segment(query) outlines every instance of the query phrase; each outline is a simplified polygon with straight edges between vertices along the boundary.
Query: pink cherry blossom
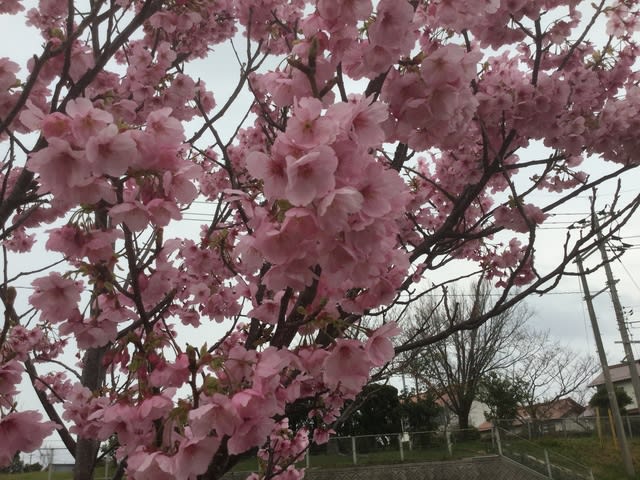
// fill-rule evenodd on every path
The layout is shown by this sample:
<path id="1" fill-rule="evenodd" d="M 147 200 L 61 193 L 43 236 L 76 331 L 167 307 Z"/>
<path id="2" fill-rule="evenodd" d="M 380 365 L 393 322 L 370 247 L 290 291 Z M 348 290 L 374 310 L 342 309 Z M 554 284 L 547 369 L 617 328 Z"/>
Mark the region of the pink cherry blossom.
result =
<path id="1" fill-rule="evenodd" d="M 290 156 L 286 158 L 287 166 L 286 170 L 288 182 L 285 191 L 286 197 L 293 205 L 304 206 L 330 192 L 335 185 L 334 173 L 338 165 L 338 161 L 333 150 L 329 147 L 321 145 L 300 158 Z"/>
<path id="2" fill-rule="evenodd" d="M 1 418 L 0 419 L 0 436 L 3 440 L 0 444 L 0 464 L 8 464 L 11 460 L 16 452 L 31 452 L 39 448 L 42 441 L 56 429 L 57 425 L 53 422 L 42 422 L 42 415 L 38 412 L 31 410 L 11 413 Z"/>
<path id="3" fill-rule="evenodd" d="M 141 447 L 128 457 L 127 463 L 130 474 L 135 480 L 172 480 L 176 478 L 177 473 L 176 463 L 174 458 L 166 455 L 159 451 L 153 452 L 146 451 Z"/>
<path id="4" fill-rule="evenodd" d="M 192 434 L 198 438 L 205 438 L 214 430 L 219 437 L 232 435 L 242 421 L 235 407 L 229 398 L 220 394 L 214 394 L 210 399 L 209 403 L 197 408 L 193 409 L 189 412 L 189 418 L 191 425 Z"/>
<path id="5" fill-rule="evenodd" d="M 315 428 L 313 432 L 313 442 L 318 445 L 325 444 L 328 442 L 331 435 L 337 433 L 333 429 Z"/>
<path id="6" fill-rule="evenodd" d="M 318 0 L 316 8 L 321 16 L 325 19 L 331 21 L 347 23 L 353 22 L 367 18 L 372 13 L 372 5 L 370 0 L 353 0 L 349 1 L 329 0 Z"/>
<path id="7" fill-rule="evenodd" d="M 31 352 L 35 350 L 39 351 L 43 351 L 52 346 L 48 341 L 45 341 L 45 334 L 39 327 L 31 328 L 27 328 L 21 325 L 17 325 L 12 328 L 9 336 L 7 340 L 6 345 L 12 352 L 15 356 L 15 359 L 21 361 L 26 360 Z M 9 361 L 7 365 L 14 365 L 13 361 Z"/>
<path id="8" fill-rule="evenodd" d="M 137 155 L 136 145 L 133 139 L 125 133 L 118 133 L 116 125 L 110 124 L 88 140 L 86 146 L 86 151 L 87 159 L 92 165 L 93 172 L 97 175 L 104 174 L 117 177 L 125 173 L 131 164 L 135 163 L 135 159 Z"/>
<path id="9" fill-rule="evenodd" d="M 71 128 L 75 141 L 82 145 L 91 137 L 96 135 L 104 128 L 113 121 L 112 115 L 107 112 L 94 107 L 91 101 L 86 98 L 79 98 L 68 103 L 66 111 L 71 119 Z"/>
<path id="10" fill-rule="evenodd" d="M 284 194 L 287 183 L 286 163 L 285 159 L 267 155 L 261 152 L 251 152 L 246 159 L 247 167 L 252 176 L 264 180 L 264 192 L 267 198 L 273 200 L 284 197 Z"/>
<path id="11" fill-rule="evenodd" d="M 0 6 L 0 13 L 14 14 L 24 9 L 24 8 L 21 4 L 21 0 L 4 0 Z"/>
<path id="12" fill-rule="evenodd" d="M 17 78 L 15 74 L 19 72 L 20 68 L 18 64 L 12 61 L 8 58 L 0 58 L 0 90 L 2 91 L 6 90 L 15 86 Z M 2 12 L 3 7 L 0 7 L 0 12 L 5 13 L 14 13 L 16 12 Z M 10 6 L 5 8 L 11 8 Z"/>
<path id="13" fill-rule="evenodd" d="M 369 376 L 370 366 L 367 361 L 363 361 L 362 356 L 364 349 L 363 345 L 359 341 L 348 339 L 338 339 L 334 348 L 323 362 L 324 372 L 324 380 L 326 384 L 334 388 L 340 387 L 348 394 L 354 394 L 358 392 L 366 382 Z"/>
<path id="14" fill-rule="evenodd" d="M 0 366 L 0 396 L 6 396 L 13 395 L 17 392 L 15 386 L 20 383 L 23 369 L 17 361 L 13 360 Z"/>
<path id="15" fill-rule="evenodd" d="M 116 339 L 117 335 L 117 324 L 107 317 L 97 318 L 83 318 L 79 311 L 75 310 L 64 323 L 60 325 L 59 332 L 63 335 L 73 335 L 77 343 L 80 348 L 93 348 L 103 346 Z"/>
<path id="16" fill-rule="evenodd" d="M 187 381 L 190 373 L 189 370 L 189 362 L 186 354 L 180 354 L 175 360 L 174 362 L 167 362 L 163 360 L 160 364 L 156 365 L 155 369 L 151 373 L 149 380 L 152 385 L 158 387 L 179 387 Z"/>
<path id="17" fill-rule="evenodd" d="M 270 418 L 265 418 L 261 415 L 253 418 L 245 418 L 242 423 L 235 431 L 228 441 L 228 446 L 229 452 L 233 455 L 242 453 L 256 446 L 263 444 L 268 435 L 272 430 L 275 424 L 274 420 Z"/>
<path id="18" fill-rule="evenodd" d="M 71 258 L 81 258 L 86 256 L 90 261 L 96 263 L 110 260 L 114 254 L 114 250 L 113 246 L 116 240 L 122 237 L 122 233 L 117 230 L 107 230 L 109 231 L 96 230 L 84 231 L 73 225 L 66 225 L 65 227 L 49 230 L 49 238 L 46 244 L 46 249 L 60 252 Z"/>
<path id="19" fill-rule="evenodd" d="M 109 214 L 112 219 L 115 223 L 123 223 L 130 229 L 134 231 L 139 231 L 144 229 L 148 225 L 150 214 L 147 208 L 139 202 L 126 202 L 115 206 L 110 209 Z M 161 215 L 157 218 L 162 218 L 171 217 L 171 214 L 165 215 L 165 211 L 158 209 L 156 214 L 160 213 Z"/>
<path id="20" fill-rule="evenodd" d="M 77 307 L 83 287 L 82 282 L 65 278 L 57 272 L 52 272 L 48 276 L 34 280 L 32 283 L 36 291 L 29 297 L 29 301 L 36 309 L 40 310 L 43 318 L 51 322 L 60 322 L 71 317 L 77 309 Z"/>
<path id="21" fill-rule="evenodd" d="M 388 113 L 385 106 L 381 103 L 371 102 L 371 99 L 363 97 L 352 96 L 347 102 L 333 104 L 328 110 L 327 117 L 333 118 L 339 123 L 342 130 L 346 131 L 348 136 L 353 139 L 360 145 L 366 147 L 378 147 L 384 140 L 385 134 L 381 124 L 388 118 Z"/>
<path id="22" fill-rule="evenodd" d="M 335 139 L 337 128 L 332 118 L 328 116 L 322 116 L 322 104 L 318 99 L 306 97 L 298 101 L 294 109 L 294 114 L 288 123 L 286 133 L 292 143 L 301 148 L 311 149 L 320 145 L 328 145 Z"/>
<path id="23" fill-rule="evenodd" d="M 519 232 L 528 232 L 530 228 L 540 224 L 549 216 L 543 212 L 540 208 L 530 204 L 522 205 L 522 213 L 516 208 L 509 208 L 506 206 L 501 206 L 497 208 L 494 214 L 497 223 L 510 229 Z"/>
<path id="24" fill-rule="evenodd" d="M 68 398 L 73 388 L 73 385 L 64 372 L 54 372 L 41 376 L 35 384 L 34 387 L 46 393 L 48 399 L 52 404 L 61 403 L 64 399 Z"/>
<path id="25" fill-rule="evenodd" d="M 212 452 L 216 452 L 221 442 L 221 438 L 211 437 L 204 438 L 187 438 L 180 443 L 177 454 L 175 455 L 176 475 L 174 478 L 183 479 L 189 479 L 206 472 L 209 465 Z"/>
<path id="26" fill-rule="evenodd" d="M 349 225 L 349 216 L 360 211 L 363 205 L 364 199 L 361 193 L 353 187 L 343 187 L 330 192 L 319 202 L 318 207 L 319 223 L 326 231 L 335 231 L 346 230 Z"/>
<path id="27" fill-rule="evenodd" d="M 57 193 L 65 192 L 70 187 L 82 186 L 90 176 L 91 172 L 83 154 L 79 151 L 73 150 L 68 142 L 55 138 L 51 138 L 47 147 L 31 155 L 29 163 L 30 168 L 41 176 L 42 189 Z"/>
<path id="28" fill-rule="evenodd" d="M 174 118 L 171 117 L 171 108 L 163 108 L 149 114 L 147 118 L 147 132 L 152 134 L 154 137 L 161 138 L 163 142 L 170 144 L 179 143 L 183 141 L 184 137 L 184 130 L 180 122 Z"/>
<path id="29" fill-rule="evenodd" d="M 392 342 L 389 337 L 396 336 L 402 332 L 395 322 L 390 322 L 375 330 L 368 338 L 365 348 L 372 364 L 376 366 L 381 366 L 390 361 L 394 355 L 394 347 Z"/>
<path id="30" fill-rule="evenodd" d="M 6 239 L 1 243 L 9 250 L 15 252 L 22 253 L 30 251 L 35 242 L 35 234 L 26 234 L 25 229 L 23 228 L 16 228 L 11 234 L 10 238 Z"/>

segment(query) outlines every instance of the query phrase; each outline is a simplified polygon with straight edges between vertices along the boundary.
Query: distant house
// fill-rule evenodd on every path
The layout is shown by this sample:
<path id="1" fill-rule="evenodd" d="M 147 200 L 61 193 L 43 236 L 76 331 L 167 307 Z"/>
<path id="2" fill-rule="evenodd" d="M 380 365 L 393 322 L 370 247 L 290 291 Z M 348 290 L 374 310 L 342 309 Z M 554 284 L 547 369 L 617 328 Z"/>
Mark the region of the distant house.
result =
<path id="1" fill-rule="evenodd" d="M 621 387 L 629 396 L 632 400 L 632 403 L 626 407 L 627 413 L 633 415 L 640 414 L 640 410 L 638 407 L 632 385 L 629 366 L 625 363 L 623 363 L 609 366 L 609 370 L 611 375 L 612 381 L 615 387 Z M 599 387 L 605 385 L 604 375 L 601 373 L 587 385 L 591 387 Z M 640 360 L 637 360 L 635 364 L 636 369 L 640 374 Z"/>
<path id="2" fill-rule="evenodd" d="M 442 410 L 444 416 L 442 428 L 446 422 L 449 427 L 457 428 L 459 424 L 457 415 L 451 410 L 449 397 L 446 393 L 439 396 L 435 396 L 435 402 Z M 476 428 L 481 424 L 486 421 L 485 412 L 489 410 L 489 407 L 484 403 L 474 400 L 469 413 L 469 427 Z M 427 394 L 413 395 L 408 399 L 411 401 L 416 401 L 416 399 L 421 398 L 425 395 L 432 395 L 428 393 Z"/>
<path id="3" fill-rule="evenodd" d="M 52 472 L 73 472 L 74 468 L 74 464 L 72 463 L 52 463 L 49 467 L 45 467 L 45 470 L 48 470 L 50 468 Z"/>
<path id="4" fill-rule="evenodd" d="M 574 431 L 582 431 L 586 428 L 579 420 L 586 408 L 569 397 L 538 404 L 532 406 L 536 414 L 534 419 L 525 408 L 521 407 L 519 409 L 517 418 L 512 421 L 511 428 L 532 434 L 531 428 L 535 429 L 537 433 L 548 433 Z M 481 432 L 491 430 L 493 426 L 492 422 L 488 421 L 480 425 L 478 428 Z"/>
<path id="5" fill-rule="evenodd" d="M 575 419 L 582 415 L 586 408 L 569 397 L 565 397 L 551 402 L 537 404 L 532 407 L 536 413 L 535 417 L 539 420 L 558 420 L 571 418 Z M 523 420 L 527 421 L 532 419 L 525 409 L 520 409 L 519 415 Z"/>

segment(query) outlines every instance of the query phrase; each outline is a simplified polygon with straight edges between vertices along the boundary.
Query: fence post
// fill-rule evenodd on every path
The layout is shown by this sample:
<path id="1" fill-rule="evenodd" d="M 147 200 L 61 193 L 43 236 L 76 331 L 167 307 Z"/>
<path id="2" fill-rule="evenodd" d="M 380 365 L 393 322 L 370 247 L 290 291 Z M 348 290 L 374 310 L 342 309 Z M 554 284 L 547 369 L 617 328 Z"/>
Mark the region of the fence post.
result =
<path id="1" fill-rule="evenodd" d="M 356 441 L 356 437 L 354 436 L 351 437 L 352 449 L 352 456 L 353 464 L 356 465 L 357 463 Z"/>
<path id="2" fill-rule="evenodd" d="M 47 476 L 48 480 L 52 480 L 53 464 L 54 456 L 54 452 L 53 448 L 49 448 L 49 457 L 48 474 Z"/>
<path id="3" fill-rule="evenodd" d="M 628 429 L 629 431 L 629 438 L 632 439 L 633 437 L 632 429 L 630 419 L 628 415 L 626 417 Z"/>
<path id="4" fill-rule="evenodd" d="M 498 450 L 498 454 L 501 456 L 503 456 L 503 454 L 500 436 L 499 429 L 499 427 L 495 426 L 497 427 L 494 427 L 495 436 Z"/>
<path id="5" fill-rule="evenodd" d="M 305 454 L 305 463 L 307 470 L 310 466 L 310 448 L 307 448 Z"/>
<path id="6" fill-rule="evenodd" d="M 400 459 L 403 463 L 404 459 L 403 440 L 403 433 L 401 433 L 399 434 L 398 435 L 399 449 L 400 455 Z"/>
<path id="7" fill-rule="evenodd" d="M 551 479 L 553 479 L 553 474 L 551 465 L 548 452 L 547 449 L 544 449 L 545 462 L 547 467 L 548 477 Z"/>
<path id="8" fill-rule="evenodd" d="M 445 436 L 447 448 L 449 455 L 449 456 L 453 456 L 452 446 L 451 439 L 451 434 L 449 429 L 445 429 Z"/>

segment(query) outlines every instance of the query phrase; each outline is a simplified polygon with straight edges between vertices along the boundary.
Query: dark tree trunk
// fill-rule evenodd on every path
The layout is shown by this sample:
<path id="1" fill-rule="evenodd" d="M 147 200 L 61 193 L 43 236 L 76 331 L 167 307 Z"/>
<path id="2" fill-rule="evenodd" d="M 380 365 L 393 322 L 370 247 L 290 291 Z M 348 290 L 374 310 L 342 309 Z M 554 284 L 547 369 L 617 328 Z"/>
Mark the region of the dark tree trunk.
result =
<path id="1" fill-rule="evenodd" d="M 100 443 L 96 440 L 78 437 L 76 447 L 76 452 L 74 470 L 74 480 L 92 480 L 98 451 Z M 81 381 L 82 385 L 93 391 L 101 387 L 104 381 L 105 373 L 104 367 L 102 362 L 106 347 L 86 350 L 83 360 L 83 365 Z"/>
<path id="2" fill-rule="evenodd" d="M 207 471 L 203 474 L 198 476 L 198 480 L 218 480 L 234 466 L 238 461 L 238 455 L 229 455 L 227 447 L 227 436 L 223 440 L 221 445 L 210 463 Z"/>
<path id="3" fill-rule="evenodd" d="M 460 415 L 459 418 L 459 429 L 464 430 L 469 428 L 469 424 L 468 411 L 466 415 Z"/>
<path id="4" fill-rule="evenodd" d="M 458 426 L 460 430 L 465 430 L 470 428 L 469 421 L 469 416 L 471 409 L 472 405 L 472 401 L 464 401 L 459 403 L 459 407 L 455 413 L 458 415 Z"/>

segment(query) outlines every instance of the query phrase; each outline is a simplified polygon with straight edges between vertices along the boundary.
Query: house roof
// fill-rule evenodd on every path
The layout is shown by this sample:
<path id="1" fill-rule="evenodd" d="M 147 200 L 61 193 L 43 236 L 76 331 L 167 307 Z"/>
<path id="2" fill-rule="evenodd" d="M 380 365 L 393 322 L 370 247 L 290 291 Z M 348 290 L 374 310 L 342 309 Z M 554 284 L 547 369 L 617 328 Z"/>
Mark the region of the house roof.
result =
<path id="1" fill-rule="evenodd" d="M 566 418 L 572 414 L 577 416 L 584 412 L 585 408 L 571 398 L 567 397 L 551 402 L 543 403 L 534 405 L 538 413 L 538 420 L 558 420 Z M 516 426 L 521 425 L 529 421 L 531 417 L 523 407 L 518 408 L 518 418 L 513 420 L 512 426 Z M 493 425 L 489 420 L 478 426 L 478 431 L 483 431 L 490 430 Z"/>
<path id="2" fill-rule="evenodd" d="M 538 419 L 551 420 L 558 420 L 571 415 L 579 415 L 584 412 L 585 407 L 568 397 L 551 402 L 543 403 L 534 405 Z M 519 416 L 525 419 L 529 419 L 529 416 L 524 409 L 520 409 Z"/>
<path id="3" fill-rule="evenodd" d="M 610 364 L 609 369 L 613 383 L 624 381 L 630 379 L 630 371 L 629 366 L 625 363 L 619 363 L 621 364 L 611 365 Z M 588 385 L 590 387 L 594 387 L 605 384 L 605 382 L 603 373 L 601 373 L 591 381 Z M 637 360 L 635 364 L 637 370 L 640 375 L 640 360 Z"/>

